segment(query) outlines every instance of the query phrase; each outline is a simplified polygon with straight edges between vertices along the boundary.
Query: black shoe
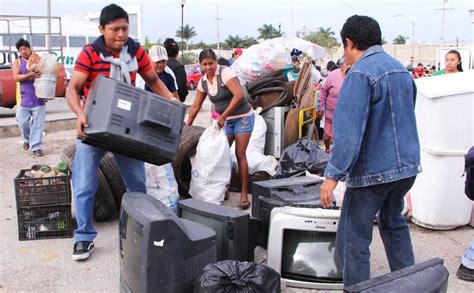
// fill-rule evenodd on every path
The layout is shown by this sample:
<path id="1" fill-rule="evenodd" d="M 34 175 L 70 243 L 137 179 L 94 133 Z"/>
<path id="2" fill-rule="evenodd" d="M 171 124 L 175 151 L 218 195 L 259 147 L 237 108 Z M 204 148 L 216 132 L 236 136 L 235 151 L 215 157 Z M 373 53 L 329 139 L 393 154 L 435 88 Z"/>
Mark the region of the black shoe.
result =
<path id="1" fill-rule="evenodd" d="M 79 241 L 74 244 L 73 260 L 79 261 L 82 260 L 87 260 L 94 251 L 94 243 L 91 241 Z"/>
<path id="2" fill-rule="evenodd" d="M 474 282 L 474 269 L 470 269 L 461 264 L 456 273 L 456 276 L 460 279 L 465 281 Z"/>

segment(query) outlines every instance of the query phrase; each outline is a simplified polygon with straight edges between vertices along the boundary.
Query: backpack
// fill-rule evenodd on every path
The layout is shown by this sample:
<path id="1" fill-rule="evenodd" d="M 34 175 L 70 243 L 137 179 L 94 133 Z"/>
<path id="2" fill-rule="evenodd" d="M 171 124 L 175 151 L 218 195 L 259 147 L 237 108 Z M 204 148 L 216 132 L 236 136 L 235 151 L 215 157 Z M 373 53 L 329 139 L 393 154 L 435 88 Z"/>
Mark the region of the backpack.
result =
<path id="1" fill-rule="evenodd" d="M 465 156 L 465 173 L 466 177 L 465 186 L 465 192 L 468 198 L 472 200 L 474 200 L 474 145 L 468 152 Z"/>

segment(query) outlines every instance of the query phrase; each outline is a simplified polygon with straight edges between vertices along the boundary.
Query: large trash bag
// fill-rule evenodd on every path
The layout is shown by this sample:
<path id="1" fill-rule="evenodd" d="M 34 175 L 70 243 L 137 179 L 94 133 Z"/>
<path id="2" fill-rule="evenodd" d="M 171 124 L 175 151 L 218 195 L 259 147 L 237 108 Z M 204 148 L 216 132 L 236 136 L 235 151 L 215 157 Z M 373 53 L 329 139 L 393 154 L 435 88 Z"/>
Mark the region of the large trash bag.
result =
<path id="1" fill-rule="evenodd" d="M 272 293 L 276 293 L 280 292 L 280 275 L 273 269 L 267 266 L 250 262 L 241 262 L 233 260 L 225 260 L 212 264 L 208 264 L 203 270 L 203 272 L 195 286 L 194 293 L 248 293 L 255 293 L 259 292 Z"/>
<path id="2" fill-rule="evenodd" d="M 327 164 L 329 162 L 330 156 L 323 150 L 319 148 L 317 141 L 312 140 L 302 139 L 284 149 L 280 161 L 280 165 L 278 168 L 278 173 L 277 177 L 287 177 L 306 170 L 313 174 L 323 175 Z"/>

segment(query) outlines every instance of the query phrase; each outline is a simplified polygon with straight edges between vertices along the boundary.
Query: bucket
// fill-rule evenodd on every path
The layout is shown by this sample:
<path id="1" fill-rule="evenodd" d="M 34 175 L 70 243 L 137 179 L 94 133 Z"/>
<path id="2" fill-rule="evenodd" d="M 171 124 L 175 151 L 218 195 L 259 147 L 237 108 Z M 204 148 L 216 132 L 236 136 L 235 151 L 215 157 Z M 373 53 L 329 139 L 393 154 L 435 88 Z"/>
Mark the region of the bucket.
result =
<path id="1" fill-rule="evenodd" d="M 49 74 L 43 73 L 40 78 L 35 79 L 34 84 L 35 91 L 36 95 L 39 99 L 52 99 L 55 97 L 56 85 L 57 75 L 55 74 Z"/>

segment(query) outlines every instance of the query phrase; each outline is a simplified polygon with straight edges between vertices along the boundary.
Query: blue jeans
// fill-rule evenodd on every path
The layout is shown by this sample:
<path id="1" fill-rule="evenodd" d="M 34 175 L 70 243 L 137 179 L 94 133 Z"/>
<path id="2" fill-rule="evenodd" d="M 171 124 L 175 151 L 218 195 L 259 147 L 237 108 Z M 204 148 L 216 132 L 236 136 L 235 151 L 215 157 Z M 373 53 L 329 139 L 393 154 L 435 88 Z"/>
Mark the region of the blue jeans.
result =
<path id="1" fill-rule="evenodd" d="M 347 188 L 344 197 L 336 240 L 337 251 L 343 264 L 343 280 L 346 287 L 370 279 L 370 252 L 369 247 L 372 241 L 373 222 L 375 216 L 379 210 L 378 222 L 380 233 L 385 249 L 391 271 L 395 271 L 414 264 L 414 257 L 409 230 L 406 220 L 401 214 L 404 205 L 403 200 L 415 181 L 416 176 L 397 181 L 383 184 L 359 188 Z"/>
<path id="2" fill-rule="evenodd" d="M 466 251 L 462 257 L 461 263 L 466 267 L 472 270 L 473 268 L 474 270 L 474 238 L 473 238 L 467 251 Z"/>
<path id="3" fill-rule="evenodd" d="M 237 135 L 250 133 L 253 131 L 254 127 L 255 119 L 255 115 L 253 114 L 248 116 L 232 119 L 227 119 L 224 128 L 225 134 L 228 136 L 233 135 Z"/>
<path id="4" fill-rule="evenodd" d="M 18 122 L 22 137 L 24 143 L 28 143 L 32 151 L 40 150 L 41 148 L 46 111 L 45 106 L 40 106 L 29 108 L 27 107 L 17 106 L 18 108 L 16 114 L 17 122 Z"/>
<path id="5" fill-rule="evenodd" d="M 101 160 L 106 152 L 105 150 L 82 143 L 83 142 L 77 139 L 77 147 L 73 166 L 72 179 L 74 197 L 75 201 L 76 219 L 78 228 L 75 231 L 75 241 L 92 241 L 95 237 L 97 233 L 92 224 L 93 214 L 93 204 L 96 191 L 98 186 L 98 182 L 96 174 Z M 146 179 L 144 163 L 141 161 L 133 159 L 114 153 L 114 156 L 120 169 L 123 178 L 129 192 L 146 192 Z"/>

